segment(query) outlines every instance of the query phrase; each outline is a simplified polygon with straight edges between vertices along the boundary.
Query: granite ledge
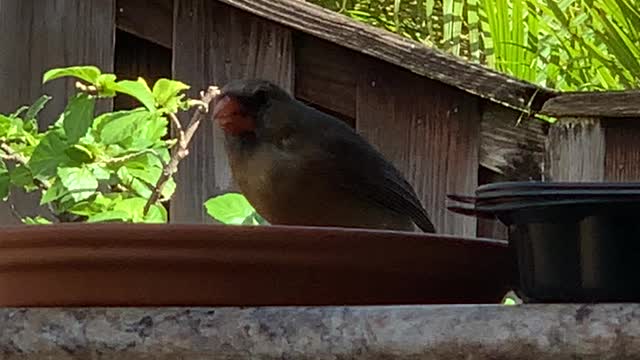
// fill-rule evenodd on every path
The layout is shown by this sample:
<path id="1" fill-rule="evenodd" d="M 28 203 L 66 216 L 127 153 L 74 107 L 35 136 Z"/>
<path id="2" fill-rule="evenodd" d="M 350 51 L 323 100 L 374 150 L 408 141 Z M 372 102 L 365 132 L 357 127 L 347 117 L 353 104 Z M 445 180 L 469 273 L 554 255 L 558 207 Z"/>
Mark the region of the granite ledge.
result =
<path id="1" fill-rule="evenodd" d="M 467 360 L 486 359 L 640 359 L 640 304 L 556 305 L 527 305 L 514 306 L 481 305 L 439 306 L 306 307 L 204 308 L 0 308 L 0 350 L 2 359 L 191 359 L 463 359 Z"/>

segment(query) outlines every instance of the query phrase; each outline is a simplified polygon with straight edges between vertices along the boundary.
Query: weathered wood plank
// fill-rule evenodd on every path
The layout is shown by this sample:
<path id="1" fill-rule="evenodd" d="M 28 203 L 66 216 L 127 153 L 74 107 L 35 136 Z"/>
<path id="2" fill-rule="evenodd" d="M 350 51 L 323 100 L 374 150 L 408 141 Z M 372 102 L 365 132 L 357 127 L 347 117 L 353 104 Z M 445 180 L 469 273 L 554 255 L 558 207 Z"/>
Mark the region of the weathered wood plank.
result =
<path id="1" fill-rule="evenodd" d="M 362 76 L 358 85 L 357 110 L 357 129 L 397 166 L 414 187 L 428 212 L 439 233 L 457 234 L 473 237 L 476 233 L 476 218 L 458 216 L 446 210 L 446 193 L 473 193 L 477 185 L 480 114 L 479 99 L 456 89 L 420 77 L 398 68 L 390 69 L 381 62 L 362 66 Z"/>
<path id="2" fill-rule="evenodd" d="M 640 90 L 631 90 L 629 91 L 595 92 L 585 93 L 567 93 L 561 94 L 545 102 L 540 113 L 547 115 L 561 117 L 607 117 L 611 118 L 618 117 L 640 117 Z"/>
<path id="3" fill-rule="evenodd" d="M 115 4 L 113 0 L 49 0 L 45 1 L 19 0 L 0 0 L 0 71 L 0 113 L 11 112 L 23 105 L 31 103 L 45 93 L 54 97 L 40 115 L 39 121 L 40 127 L 46 127 L 57 119 L 54 117 L 62 111 L 69 95 L 74 91 L 73 80 L 57 80 L 42 86 L 42 76 L 45 71 L 54 67 L 88 64 L 98 65 L 104 71 L 113 71 L 114 15 Z M 26 195 L 16 192 L 12 197 L 18 211 L 23 215 L 35 215 L 39 196 L 34 193 Z M 0 203 L 0 225 L 18 222 L 5 205 Z M 101 101 L 98 111 L 109 109 L 112 104 L 107 101 Z"/>
<path id="4" fill-rule="evenodd" d="M 117 0 L 116 24 L 118 28 L 142 38 L 167 48 L 171 49 L 172 45 L 173 30 L 172 26 L 173 20 L 173 0 Z"/>
<path id="5" fill-rule="evenodd" d="M 605 143 L 605 181 L 631 181 L 635 182 L 640 181 L 640 118 L 628 119 L 602 119 L 606 136 Z"/>
<path id="6" fill-rule="evenodd" d="M 300 33 L 294 35 L 294 42 L 296 65 L 295 97 L 305 100 L 355 119 L 356 107 L 356 87 L 358 76 L 358 70 L 354 64 L 363 61 L 361 54 L 321 39 Z"/>
<path id="7" fill-rule="evenodd" d="M 119 29 L 117 29 L 116 34 L 115 61 L 114 70 L 119 79 L 129 79 L 134 80 L 139 76 L 143 77 L 149 84 L 153 84 L 160 78 L 172 78 L 172 54 L 171 50 Z M 114 101 L 114 108 L 119 110 L 122 109 L 130 109 L 135 107 L 142 106 L 134 97 L 128 96 L 117 96 Z"/>
<path id="8" fill-rule="evenodd" d="M 206 0 L 175 0 L 174 37 L 174 77 L 191 85 L 191 96 L 196 96 L 197 92 L 211 84 L 222 86 L 233 78 L 261 77 L 275 82 L 293 93 L 293 64 L 292 34 L 288 29 L 216 1 Z M 171 221 L 179 223 L 197 223 L 213 221 L 204 213 L 203 204 L 208 198 L 234 189 L 224 148 L 222 133 L 211 121 L 204 121 L 190 145 L 190 154 L 181 164 L 176 178 L 178 189 L 171 202 Z M 183 117 L 182 122 L 189 120 Z"/>
<path id="9" fill-rule="evenodd" d="M 505 75 L 476 64 L 472 64 L 438 50 L 427 47 L 418 42 L 410 40 L 393 33 L 352 20 L 345 16 L 306 2 L 297 0 L 219 0 L 238 8 L 300 31 L 391 63 L 431 79 L 440 81 L 478 96 L 504 103 L 517 108 L 525 108 L 533 97 L 532 108 L 537 110 L 553 94 L 552 90 L 539 88 L 533 85 Z"/>
<path id="10" fill-rule="evenodd" d="M 601 120 L 588 118 L 562 118 L 555 122 L 549 129 L 546 166 L 545 173 L 549 175 L 551 181 L 605 181 L 605 131 L 602 126 Z"/>
<path id="11" fill-rule="evenodd" d="M 539 179 L 541 174 L 545 153 L 545 145 L 549 124 L 543 121 L 535 119 L 526 119 L 526 115 L 518 124 L 520 112 L 485 100 L 483 106 L 481 134 L 480 164 L 485 167 L 495 172 L 506 175 L 505 177 L 511 180 L 520 179 L 518 180 Z"/>

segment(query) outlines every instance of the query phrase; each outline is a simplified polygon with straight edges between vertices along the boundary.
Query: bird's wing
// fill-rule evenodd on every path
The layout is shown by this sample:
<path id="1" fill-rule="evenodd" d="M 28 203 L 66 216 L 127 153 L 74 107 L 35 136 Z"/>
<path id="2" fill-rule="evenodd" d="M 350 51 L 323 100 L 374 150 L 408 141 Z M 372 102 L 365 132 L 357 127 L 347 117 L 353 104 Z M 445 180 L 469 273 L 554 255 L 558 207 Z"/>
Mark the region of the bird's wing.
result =
<path id="1" fill-rule="evenodd" d="M 362 198 L 410 217 L 417 226 L 425 232 L 435 233 L 436 230 L 427 213 L 419 201 L 415 192 L 411 186 L 396 168 L 386 160 L 382 156 L 375 148 L 350 130 L 346 133 L 344 128 L 337 131 L 328 130 L 324 137 L 325 150 L 332 154 L 334 162 L 339 168 L 336 173 L 340 174 L 339 185 L 349 192 Z"/>

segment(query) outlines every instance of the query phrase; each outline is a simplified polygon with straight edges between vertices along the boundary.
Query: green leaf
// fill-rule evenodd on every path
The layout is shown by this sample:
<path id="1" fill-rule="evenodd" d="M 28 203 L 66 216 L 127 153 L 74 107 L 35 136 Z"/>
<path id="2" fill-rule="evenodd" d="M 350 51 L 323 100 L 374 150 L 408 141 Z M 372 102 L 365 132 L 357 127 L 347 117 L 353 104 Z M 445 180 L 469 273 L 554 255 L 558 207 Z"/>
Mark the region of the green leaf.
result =
<path id="1" fill-rule="evenodd" d="M 98 181 L 91 171 L 91 170 L 84 166 L 80 167 L 71 167 L 59 168 L 57 172 L 60 179 L 65 188 L 68 190 L 75 201 L 80 201 L 89 198 L 96 192 L 98 185 Z"/>
<path id="2" fill-rule="evenodd" d="M 146 121 L 151 116 L 150 112 L 144 109 L 136 109 L 134 110 L 120 111 L 112 113 L 107 113 L 100 116 L 96 120 L 96 128 L 99 140 L 104 144 L 108 145 L 113 144 L 122 143 L 129 139 L 133 136 L 137 125 Z"/>
<path id="3" fill-rule="evenodd" d="M 28 134 L 25 134 L 26 139 L 24 140 L 28 140 L 31 144 L 35 144 L 35 137 L 33 137 L 38 135 L 38 124 L 36 119 L 34 118 L 35 119 L 25 120 L 23 124 L 23 130 Z M 28 135 L 32 135 L 31 137 L 27 136 Z"/>
<path id="4" fill-rule="evenodd" d="M 89 217 L 95 214 L 102 213 L 108 211 L 111 207 L 114 201 L 118 201 L 122 198 L 120 194 L 116 196 L 112 197 L 108 197 L 101 194 L 102 193 L 97 193 L 95 198 L 80 202 L 76 204 L 68 210 L 69 212 L 77 215 L 85 216 Z"/>
<path id="5" fill-rule="evenodd" d="M 141 222 L 144 218 L 143 213 L 144 207 L 147 201 L 145 198 L 138 197 L 131 198 L 125 199 L 116 203 L 113 208 L 114 211 L 121 211 L 127 213 L 127 218 L 132 220 L 134 222 Z"/>
<path id="6" fill-rule="evenodd" d="M 51 131 L 43 138 L 35 149 L 28 163 L 34 177 L 50 177 L 55 175 L 58 167 L 71 161 L 65 152 L 68 147 L 61 135 L 58 131 Z"/>
<path id="7" fill-rule="evenodd" d="M 517 304 L 516 301 L 510 298 L 505 298 L 503 304 L 503 305 L 512 306 Z"/>
<path id="8" fill-rule="evenodd" d="M 18 165 L 9 171 L 11 182 L 14 185 L 18 187 L 25 187 L 33 184 L 33 178 L 31 173 L 29 169 L 22 165 Z"/>
<path id="9" fill-rule="evenodd" d="M 89 164 L 88 167 L 92 172 L 96 179 L 101 180 L 109 180 L 111 177 L 112 171 L 108 169 L 97 164 Z"/>
<path id="10" fill-rule="evenodd" d="M 113 74 L 101 74 L 97 80 L 97 87 L 99 90 L 99 95 L 103 97 L 112 97 L 116 96 L 116 87 L 117 89 L 116 81 L 117 77 Z"/>
<path id="11" fill-rule="evenodd" d="M 98 222 L 117 221 L 122 222 L 120 221 L 125 221 L 129 219 L 129 215 L 126 211 L 118 210 L 112 210 L 103 212 L 94 214 L 88 217 L 87 222 L 90 223 Z"/>
<path id="12" fill-rule="evenodd" d="M 24 133 L 23 130 L 23 120 L 19 118 L 13 118 L 5 116 L 0 114 L 0 137 L 9 140 L 15 140 L 22 139 Z"/>
<path id="13" fill-rule="evenodd" d="M 29 109 L 29 107 L 27 106 L 22 106 L 19 108 L 13 113 L 8 116 L 10 118 L 18 118 L 21 114 Z M 0 115 L 2 115 L 1 113 Z"/>
<path id="14" fill-rule="evenodd" d="M 71 144 L 75 143 L 86 134 L 93 121 L 95 104 L 95 98 L 83 93 L 79 93 L 72 98 L 68 104 L 63 114 L 63 126 L 69 143 Z"/>
<path id="15" fill-rule="evenodd" d="M 141 103 L 150 111 L 155 111 L 156 109 L 154 98 L 153 94 L 146 83 L 143 78 L 138 78 L 138 81 L 124 80 L 117 82 L 114 89 L 118 92 L 127 94 L 137 99 Z"/>
<path id="16" fill-rule="evenodd" d="M 94 158 L 92 153 L 87 148 L 83 146 L 78 144 L 74 144 L 74 145 L 66 149 L 65 152 L 68 157 L 78 163 L 87 163 L 91 162 Z"/>
<path id="17" fill-rule="evenodd" d="M 168 221 L 168 217 L 166 209 L 163 205 L 154 204 L 149 208 L 149 212 L 147 214 L 144 218 L 144 223 L 165 223 Z"/>
<path id="18" fill-rule="evenodd" d="M 130 159 L 119 169 L 117 173 L 124 183 L 142 197 L 147 198 L 151 195 L 153 189 L 162 173 L 162 165 L 156 156 L 151 154 L 142 154 L 140 156 Z M 171 197 L 175 190 L 176 184 L 173 178 L 170 178 L 165 185 L 161 194 L 161 199 L 167 199 Z"/>
<path id="19" fill-rule="evenodd" d="M 151 114 L 144 122 L 140 122 L 138 128 L 133 137 L 133 142 L 131 146 L 136 149 L 142 149 L 152 147 L 162 141 L 162 139 L 168 132 L 168 120 L 164 117 L 157 114 Z"/>
<path id="20" fill-rule="evenodd" d="M 59 199 L 68 194 L 69 192 L 62 184 L 59 178 L 56 179 L 47 190 L 43 192 L 40 202 L 40 205 L 43 205 Z"/>
<path id="21" fill-rule="evenodd" d="M 144 198 L 148 198 L 151 196 L 152 190 L 151 186 L 145 182 L 131 175 L 130 169 L 124 166 L 117 170 L 118 177 L 120 180 L 121 184 L 130 189 L 136 194 Z"/>
<path id="22" fill-rule="evenodd" d="M 191 87 L 179 81 L 164 79 L 159 79 L 154 85 L 153 90 L 153 94 L 155 101 L 158 105 L 167 109 L 167 111 L 174 113 L 178 111 L 179 105 L 181 100 L 185 94 L 179 95 L 180 92 L 190 88 Z"/>
<path id="23" fill-rule="evenodd" d="M 35 119 L 40 112 L 44 107 L 46 103 L 52 99 L 52 97 L 47 95 L 43 95 L 33 103 L 28 109 L 24 117 L 25 122 L 26 121 L 30 120 Z"/>
<path id="24" fill-rule="evenodd" d="M 39 215 L 34 218 L 30 217 L 26 217 L 22 220 L 24 224 L 33 225 L 51 224 L 53 223 L 49 220 Z"/>
<path id="25" fill-rule="evenodd" d="M 225 224 L 230 224 L 239 225 L 243 223 L 247 217 L 251 216 L 255 210 L 253 208 L 244 196 L 238 193 L 229 193 L 211 198 L 204 203 L 204 205 L 208 214 L 215 219 Z"/>
<path id="26" fill-rule="evenodd" d="M 95 85 L 101 73 L 100 69 L 94 66 L 70 66 L 72 67 L 59 68 L 48 70 L 43 76 L 43 84 L 49 81 L 60 78 L 65 77 L 73 77 L 81 79 L 87 82 Z"/>
<path id="27" fill-rule="evenodd" d="M 0 161 L 0 200 L 5 201 L 7 200 L 9 194 L 10 184 L 10 175 L 3 160 L 1 158 Z"/>

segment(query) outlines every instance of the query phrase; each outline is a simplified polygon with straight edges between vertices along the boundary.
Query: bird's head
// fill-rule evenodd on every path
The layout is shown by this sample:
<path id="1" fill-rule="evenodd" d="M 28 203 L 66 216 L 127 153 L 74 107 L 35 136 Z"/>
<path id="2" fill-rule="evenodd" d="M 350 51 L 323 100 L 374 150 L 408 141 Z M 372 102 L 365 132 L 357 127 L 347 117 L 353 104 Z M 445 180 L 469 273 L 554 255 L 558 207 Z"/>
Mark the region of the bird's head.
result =
<path id="1" fill-rule="evenodd" d="M 271 82 L 264 80 L 250 79 L 248 80 L 236 80 L 229 83 L 222 88 L 220 93 L 216 98 L 213 110 L 213 118 L 224 131 L 228 135 L 233 137 L 242 136 L 248 134 L 254 134 L 259 130 L 266 127 L 264 113 L 276 102 L 288 102 L 294 99 L 285 90 Z"/>

